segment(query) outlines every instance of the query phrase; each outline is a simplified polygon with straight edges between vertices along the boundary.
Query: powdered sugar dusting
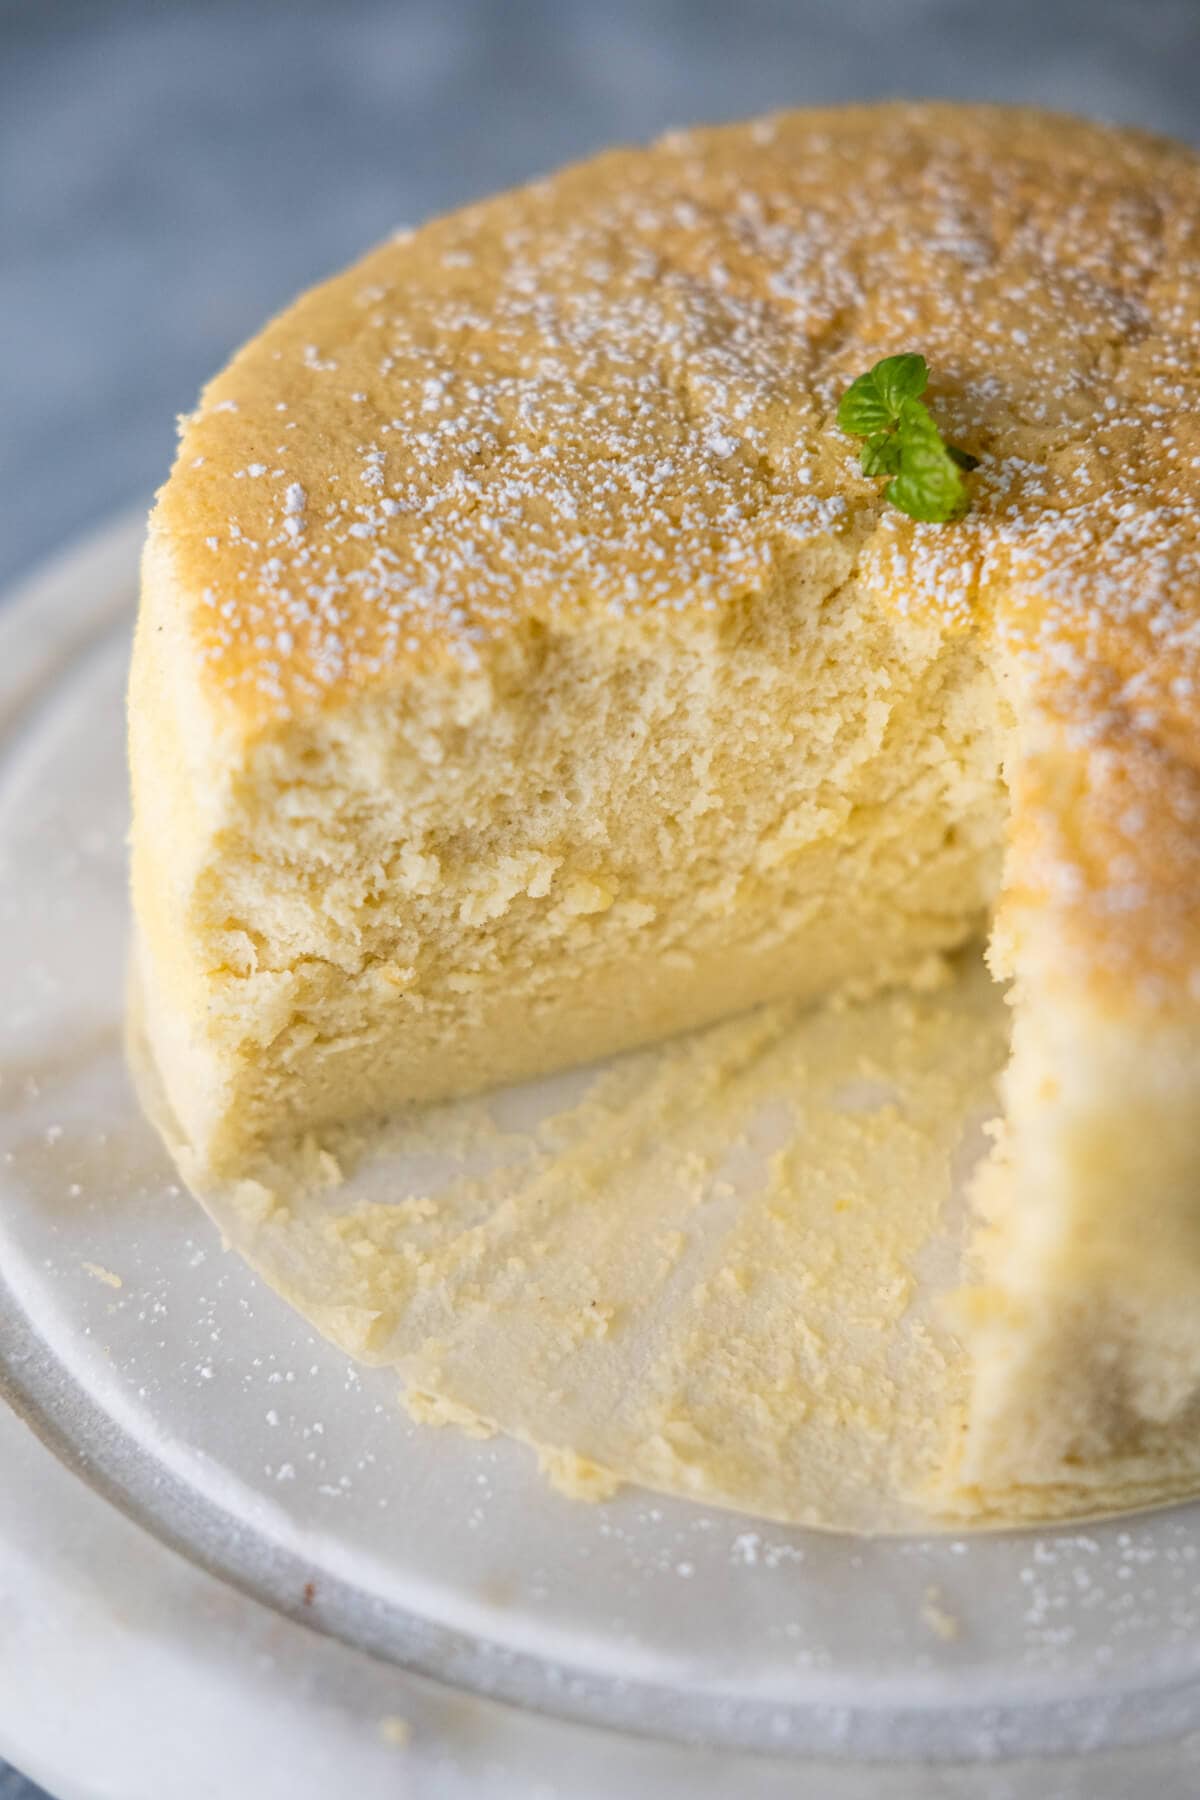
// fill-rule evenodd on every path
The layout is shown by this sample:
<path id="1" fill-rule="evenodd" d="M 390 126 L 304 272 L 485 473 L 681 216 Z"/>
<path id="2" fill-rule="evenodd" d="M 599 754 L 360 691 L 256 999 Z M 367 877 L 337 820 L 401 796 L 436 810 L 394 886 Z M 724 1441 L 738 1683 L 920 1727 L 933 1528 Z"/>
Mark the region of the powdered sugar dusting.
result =
<path id="1" fill-rule="evenodd" d="M 955 632 L 985 627 L 1059 736 L 1100 771 L 1084 788 L 1122 787 L 1119 816 L 1157 820 L 1155 832 L 1118 830 L 1115 793 L 1098 805 L 1110 865 L 1128 868 L 1105 902 L 1125 914 L 1157 886 L 1197 895 L 1195 714 L 1200 670 L 1200 173 L 1188 151 L 1029 113 L 902 106 L 783 116 L 749 127 L 675 135 L 650 152 L 621 153 L 395 239 L 271 327 L 214 385 L 191 423 L 160 511 L 185 582 L 202 598 L 197 624 L 217 696 L 249 724 L 297 713 L 412 662 L 481 663 L 490 644 L 535 620 L 557 630 L 584 616 L 720 610 L 773 585 L 814 545 L 830 546 L 899 613 Z M 954 527 L 917 525 L 885 506 L 832 417 L 841 388 L 880 355 L 912 347 L 930 360 L 932 409 L 948 435 L 980 456 L 971 514 Z M 1047 824 L 1024 878 L 1048 892 L 1070 858 L 1084 887 L 1097 878 Z M 1176 967 L 1188 924 L 1178 911 L 1163 923 L 1162 956 Z M 280 408 L 305 427 L 280 443 Z M 1102 751 L 1127 772 L 1103 781 Z"/>

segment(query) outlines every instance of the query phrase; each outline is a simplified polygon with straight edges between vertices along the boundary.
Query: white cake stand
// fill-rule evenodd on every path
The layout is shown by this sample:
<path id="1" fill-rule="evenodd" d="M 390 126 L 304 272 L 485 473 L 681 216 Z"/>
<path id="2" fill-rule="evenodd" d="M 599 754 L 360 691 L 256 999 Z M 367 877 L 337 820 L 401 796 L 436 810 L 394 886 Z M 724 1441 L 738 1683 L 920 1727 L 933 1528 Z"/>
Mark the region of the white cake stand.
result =
<path id="1" fill-rule="evenodd" d="M 139 1116 L 122 1063 L 121 1008 L 126 932 L 122 694 L 141 520 L 124 519 L 55 563 L 0 610 L 0 1748 L 64 1800 L 330 1800 L 414 1796 L 419 1800 L 615 1800 L 812 1795 L 829 1800 L 1121 1800 L 1152 1783 L 1160 1800 L 1190 1800 L 1200 1789 L 1200 1507 L 1078 1530 L 872 1542 L 793 1531 L 632 1492 L 592 1509 L 556 1497 L 517 1447 L 409 1425 L 387 1373 L 355 1370 L 224 1251 Z"/>

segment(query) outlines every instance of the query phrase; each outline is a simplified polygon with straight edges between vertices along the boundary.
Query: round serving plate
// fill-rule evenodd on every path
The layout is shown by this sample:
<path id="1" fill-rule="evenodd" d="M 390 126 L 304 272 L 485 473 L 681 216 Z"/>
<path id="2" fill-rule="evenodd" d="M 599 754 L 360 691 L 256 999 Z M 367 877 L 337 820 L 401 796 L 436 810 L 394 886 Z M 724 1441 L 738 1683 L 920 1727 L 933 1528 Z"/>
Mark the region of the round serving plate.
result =
<path id="1" fill-rule="evenodd" d="M 631 1490 L 593 1507 L 554 1494 L 520 1446 L 412 1424 L 398 1406 L 393 1375 L 352 1366 L 249 1273 L 185 1193 L 136 1105 L 121 1051 L 126 929 L 123 692 L 141 519 L 125 519 L 56 562 L 0 610 L 0 1395 L 0 1750 L 66 1800 L 414 1795 L 438 1800 L 818 1794 L 825 1800 L 1103 1800 L 1146 1782 L 1184 1800 L 1200 1782 L 1200 1507 L 1054 1531 L 870 1541 L 794 1530 Z"/>

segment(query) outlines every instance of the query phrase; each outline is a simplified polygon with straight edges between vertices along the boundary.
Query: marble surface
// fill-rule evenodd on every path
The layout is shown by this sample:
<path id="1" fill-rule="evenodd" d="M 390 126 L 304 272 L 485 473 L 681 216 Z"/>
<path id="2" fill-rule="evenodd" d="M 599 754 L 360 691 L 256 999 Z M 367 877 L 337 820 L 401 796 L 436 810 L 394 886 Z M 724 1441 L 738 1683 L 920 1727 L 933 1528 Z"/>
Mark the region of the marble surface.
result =
<path id="1" fill-rule="evenodd" d="M 45 1800 L 43 1791 L 24 1780 L 17 1771 L 0 1764 L 0 1800 Z"/>
<path id="2" fill-rule="evenodd" d="M 781 105 L 896 94 L 1030 100 L 1200 138 L 1200 4 L 1192 0 L 620 0 L 0 0 L 0 332 L 4 370 L 0 428 L 0 582 L 8 581 L 116 507 L 149 495 L 170 461 L 174 415 L 192 404 L 198 385 L 272 310 L 390 229 L 619 139 L 642 138 L 675 123 L 736 116 Z M 32 1800 L 36 1792 L 0 1766 L 0 1800 Z"/>

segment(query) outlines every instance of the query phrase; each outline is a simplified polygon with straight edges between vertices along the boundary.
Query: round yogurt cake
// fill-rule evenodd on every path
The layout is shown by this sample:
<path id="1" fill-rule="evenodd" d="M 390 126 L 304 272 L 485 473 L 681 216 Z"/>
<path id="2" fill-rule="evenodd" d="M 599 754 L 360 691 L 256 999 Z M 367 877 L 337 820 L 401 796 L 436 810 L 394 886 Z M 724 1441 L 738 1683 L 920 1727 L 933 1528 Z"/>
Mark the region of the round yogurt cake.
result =
<path id="1" fill-rule="evenodd" d="M 510 1083 L 697 1027 L 766 1001 L 897 984 L 983 931 L 1013 1004 L 1003 1135 L 978 1182 L 975 1257 L 955 1315 L 972 1366 L 967 1403 L 948 1428 L 941 1501 L 962 1511 L 1037 1510 L 1064 1488 L 1095 1501 L 1182 1491 L 1200 1470 L 1200 161 L 1169 142 L 1027 110 L 902 104 L 788 114 L 615 152 L 394 238 L 271 323 L 206 390 L 151 519 L 129 699 L 139 1003 L 182 1165 L 194 1184 L 244 1179 L 283 1143 L 406 1105 Z M 890 505 L 835 416 L 849 382 L 897 351 L 925 356 L 938 426 L 977 460 L 963 517 L 922 524 Z"/>

